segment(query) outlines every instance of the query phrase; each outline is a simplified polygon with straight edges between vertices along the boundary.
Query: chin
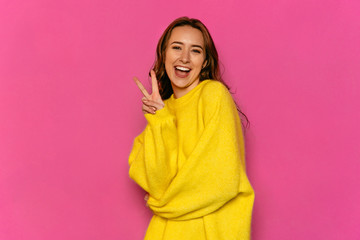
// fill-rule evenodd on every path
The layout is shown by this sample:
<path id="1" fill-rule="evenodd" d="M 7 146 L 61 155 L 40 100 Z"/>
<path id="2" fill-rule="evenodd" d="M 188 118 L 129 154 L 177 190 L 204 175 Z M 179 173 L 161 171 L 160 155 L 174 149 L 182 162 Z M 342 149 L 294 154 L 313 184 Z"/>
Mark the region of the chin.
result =
<path id="1" fill-rule="evenodd" d="M 171 79 L 174 79 L 170 81 L 172 82 L 172 84 L 179 88 L 185 88 L 190 86 L 195 82 L 197 81 L 195 80 L 187 79 L 183 79 L 175 77 Z"/>
<path id="2" fill-rule="evenodd" d="M 176 89 L 181 91 L 181 92 L 185 91 L 185 93 L 189 91 L 198 85 L 199 81 L 195 80 L 193 81 L 189 81 L 180 80 L 172 82 L 173 91 L 174 89 Z M 176 91 L 176 90 L 174 91 L 175 93 Z"/>

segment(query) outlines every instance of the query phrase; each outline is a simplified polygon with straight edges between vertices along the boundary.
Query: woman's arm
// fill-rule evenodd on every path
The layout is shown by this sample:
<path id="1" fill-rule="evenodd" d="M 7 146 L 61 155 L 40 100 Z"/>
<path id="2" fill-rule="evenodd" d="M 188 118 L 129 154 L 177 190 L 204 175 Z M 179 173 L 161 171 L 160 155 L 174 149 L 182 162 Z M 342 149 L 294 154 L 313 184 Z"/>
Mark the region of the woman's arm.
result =
<path id="1" fill-rule="evenodd" d="M 129 157 L 129 162 L 130 168 L 129 173 L 130 177 L 152 196 L 159 200 L 175 175 L 177 170 L 177 149 L 178 145 L 177 138 L 177 132 L 175 120 L 175 117 L 170 113 L 166 106 L 162 109 L 157 111 L 155 115 L 149 114 L 145 114 L 148 124 L 142 133 L 137 137 L 135 139 L 132 150 Z"/>
<path id="2" fill-rule="evenodd" d="M 161 197 L 169 182 L 172 179 L 176 172 L 176 154 L 174 154 L 178 146 L 177 139 L 177 130 L 175 124 L 175 117 L 169 112 L 161 98 L 158 87 L 158 83 L 154 70 L 151 71 L 152 89 L 152 94 L 150 95 L 138 79 L 134 76 L 134 80 L 144 96 L 142 100 L 143 104 L 142 109 L 149 124 L 148 124 L 143 132 L 135 139 L 129 159 L 130 171 L 129 170 L 130 177 L 136 181 L 143 189 L 153 196 L 159 198 Z"/>

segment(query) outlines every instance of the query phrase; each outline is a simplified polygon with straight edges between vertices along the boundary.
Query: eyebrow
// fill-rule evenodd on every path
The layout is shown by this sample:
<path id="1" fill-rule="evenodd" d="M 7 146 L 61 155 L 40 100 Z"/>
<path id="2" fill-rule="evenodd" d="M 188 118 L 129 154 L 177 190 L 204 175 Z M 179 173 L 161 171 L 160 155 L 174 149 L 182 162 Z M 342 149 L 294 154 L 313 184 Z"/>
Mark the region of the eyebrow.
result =
<path id="1" fill-rule="evenodd" d="M 170 44 L 177 44 L 184 45 L 184 43 L 177 41 L 175 41 Z M 202 49 L 203 51 L 203 47 L 200 45 L 190 45 L 193 47 L 197 47 Z"/>

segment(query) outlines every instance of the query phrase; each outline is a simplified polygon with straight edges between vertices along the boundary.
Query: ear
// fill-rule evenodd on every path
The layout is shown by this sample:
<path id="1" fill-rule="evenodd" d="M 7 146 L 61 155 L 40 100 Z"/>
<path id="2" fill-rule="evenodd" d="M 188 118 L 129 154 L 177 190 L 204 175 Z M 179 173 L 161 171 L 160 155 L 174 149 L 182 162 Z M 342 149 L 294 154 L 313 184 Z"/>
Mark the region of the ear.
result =
<path id="1" fill-rule="evenodd" d="M 207 60 L 205 60 L 202 66 L 202 69 L 206 67 L 205 66 L 207 65 Z"/>

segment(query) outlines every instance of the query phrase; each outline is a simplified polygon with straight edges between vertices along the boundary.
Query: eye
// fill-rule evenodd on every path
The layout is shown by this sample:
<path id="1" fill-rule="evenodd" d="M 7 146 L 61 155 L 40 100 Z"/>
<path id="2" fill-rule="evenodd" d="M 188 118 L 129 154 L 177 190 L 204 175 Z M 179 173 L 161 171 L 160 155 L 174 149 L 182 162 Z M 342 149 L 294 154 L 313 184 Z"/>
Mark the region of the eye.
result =
<path id="1" fill-rule="evenodd" d="M 179 46 L 172 46 L 172 49 L 179 50 L 182 48 Z"/>
<path id="2" fill-rule="evenodd" d="M 191 50 L 195 53 L 201 53 L 201 51 L 197 49 L 196 49 Z"/>

